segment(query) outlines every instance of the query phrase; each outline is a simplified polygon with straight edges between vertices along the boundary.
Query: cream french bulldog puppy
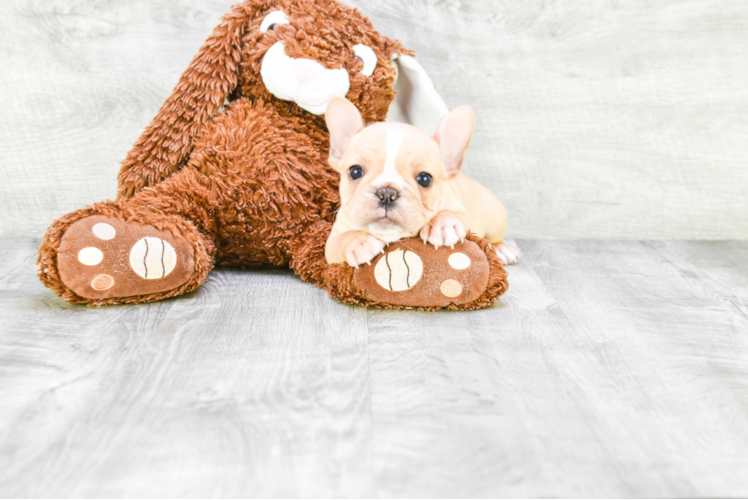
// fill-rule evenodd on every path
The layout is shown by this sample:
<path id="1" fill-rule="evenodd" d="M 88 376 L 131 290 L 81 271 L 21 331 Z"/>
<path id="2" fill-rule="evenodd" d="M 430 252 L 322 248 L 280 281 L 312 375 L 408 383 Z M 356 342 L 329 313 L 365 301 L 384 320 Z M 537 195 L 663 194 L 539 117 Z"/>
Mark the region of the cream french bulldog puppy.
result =
<path id="1" fill-rule="evenodd" d="M 468 230 L 487 239 L 493 244 L 500 259 L 506 264 L 516 263 L 519 252 L 503 243 L 507 219 L 505 207 L 485 187 L 461 173 L 463 160 L 474 131 L 475 119 L 473 111 L 467 107 L 458 107 L 444 118 L 433 139 L 412 125 L 390 122 L 373 124 L 367 127 L 355 106 L 344 98 L 335 98 L 330 103 L 325 117 L 331 140 L 329 162 L 341 175 L 340 189 L 341 206 L 326 245 L 326 259 L 330 264 L 346 262 L 354 267 L 370 262 L 391 242 L 419 234 L 423 241 L 436 246 L 452 246 L 464 239 Z"/>

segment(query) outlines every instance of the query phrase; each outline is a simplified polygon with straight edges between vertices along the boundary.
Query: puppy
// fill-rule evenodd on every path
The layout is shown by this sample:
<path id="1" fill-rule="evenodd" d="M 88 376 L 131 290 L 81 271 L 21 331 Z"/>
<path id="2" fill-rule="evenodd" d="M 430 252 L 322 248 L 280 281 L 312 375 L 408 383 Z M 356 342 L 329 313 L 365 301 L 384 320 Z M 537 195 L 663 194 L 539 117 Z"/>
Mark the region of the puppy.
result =
<path id="1" fill-rule="evenodd" d="M 474 112 L 466 106 L 456 108 L 444 118 L 433 139 L 412 125 L 391 122 L 371 124 L 367 128 L 355 105 L 342 98 L 335 98 L 330 103 L 325 117 L 331 140 L 329 159 L 331 166 L 341 173 L 340 191 L 341 206 L 326 245 L 326 259 L 330 264 L 346 262 L 354 267 L 370 262 L 391 242 L 419 234 L 423 241 L 436 246 L 453 246 L 464 239 L 468 230 L 489 240 L 495 247 L 498 256 L 506 264 L 516 263 L 519 252 L 503 243 L 507 219 L 505 208 L 485 187 L 461 173 L 463 159 L 472 137 L 475 123 Z"/>

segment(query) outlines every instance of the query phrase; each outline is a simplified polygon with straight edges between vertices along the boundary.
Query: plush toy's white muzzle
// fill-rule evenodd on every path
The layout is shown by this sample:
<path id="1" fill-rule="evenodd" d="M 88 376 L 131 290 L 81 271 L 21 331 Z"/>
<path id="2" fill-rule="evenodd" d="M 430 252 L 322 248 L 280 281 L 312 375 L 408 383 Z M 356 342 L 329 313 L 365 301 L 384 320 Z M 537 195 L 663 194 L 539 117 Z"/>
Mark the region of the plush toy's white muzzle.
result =
<path id="1" fill-rule="evenodd" d="M 294 102 L 307 111 L 316 115 L 324 114 L 331 99 L 336 96 L 345 97 L 351 87 L 347 69 L 327 69 L 316 61 L 308 59 L 294 59 L 287 56 L 282 42 L 277 42 L 268 50 L 263 59 L 261 70 L 261 75 L 266 88 L 277 98 Z"/>

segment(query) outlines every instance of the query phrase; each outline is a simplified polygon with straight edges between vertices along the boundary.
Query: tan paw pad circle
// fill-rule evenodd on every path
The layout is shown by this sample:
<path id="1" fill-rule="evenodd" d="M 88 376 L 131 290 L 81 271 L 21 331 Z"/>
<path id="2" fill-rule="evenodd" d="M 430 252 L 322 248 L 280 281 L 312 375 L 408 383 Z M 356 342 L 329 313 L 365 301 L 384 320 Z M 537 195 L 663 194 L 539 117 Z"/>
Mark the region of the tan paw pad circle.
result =
<path id="1" fill-rule="evenodd" d="M 458 297 L 462 293 L 463 289 L 461 284 L 457 281 L 453 279 L 448 279 L 443 282 L 440 287 L 440 290 L 443 295 L 450 298 Z"/>
<path id="2" fill-rule="evenodd" d="M 78 254 L 78 259 L 81 264 L 89 266 L 93 266 L 99 264 L 103 259 L 103 254 L 101 250 L 95 247 L 87 247 L 80 250 Z"/>
<path id="3" fill-rule="evenodd" d="M 109 240 L 113 239 L 116 235 L 116 231 L 114 227 L 109 224 L 105 223 L 98 223 L 93 226 L 92 231 L 97 238 L 104 240 Z"/>
<path id="4" fill-rule="evenodd" d="M 170 274 L 176 266 L 177 260 L 177 255 L 172 245 L 162 239 L 154 237 L 143 237 L 131 249 L 129 257 L 131 267 L 142 279 L 160 279 Z"/>
<path id="5" fill-rule="evenodd" d="M 462 270 L 466 269 L 470 266 L 471 262 L 470 258 L 466 254 L 459 252 L 455 252 L 449 256 L 448 261 L 449 265 L 454 269 L 458 270 Z"/>
<path id="6" fill-rule="evenodd" d="M 112 276 L 105 274 L 102 274 L 95 276 L 91 283 L 92 288 L 98 291 L 104 291 L 110 289 L 114 284 L 114 280 Z"/>
<path id="7" fill-rule="evenodd" d="M 414 286 L 421 278 L 423 273 L 423 263 L 420 257 L 413 252 L 399 249 L 387 254 L 379 260 L 373 273 L 378 284 L 387 290 L 396 292 L 408 290 Z"/>

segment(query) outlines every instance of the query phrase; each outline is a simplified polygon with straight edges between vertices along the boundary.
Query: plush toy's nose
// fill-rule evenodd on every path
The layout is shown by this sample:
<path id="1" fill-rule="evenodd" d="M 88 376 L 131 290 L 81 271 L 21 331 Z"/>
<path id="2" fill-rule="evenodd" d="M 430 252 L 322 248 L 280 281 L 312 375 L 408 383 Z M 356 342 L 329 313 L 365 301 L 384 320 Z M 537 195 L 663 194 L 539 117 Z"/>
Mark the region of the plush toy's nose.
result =
<path id="1" fill-rule="evenodd" d="M 294 61 L 294 71 L 297 81 L 302 85 L 308 82 L 315 80 L 324 72 L 324 68 L 321 64 L 309 59 L 298 59 Z"/>
<path id="2" fill-rule="evenodd" d="M 377 190 L 376 195 L 379 199 L 379 205 L 387 209 L 391 207 L 395 202 L 399 196 L 398 191 L 392 188 L 381 188 Z"/>

